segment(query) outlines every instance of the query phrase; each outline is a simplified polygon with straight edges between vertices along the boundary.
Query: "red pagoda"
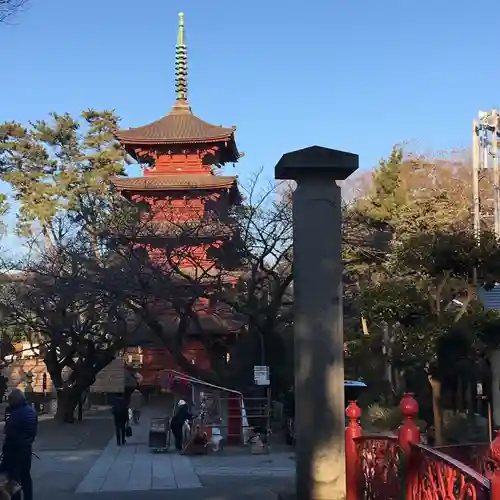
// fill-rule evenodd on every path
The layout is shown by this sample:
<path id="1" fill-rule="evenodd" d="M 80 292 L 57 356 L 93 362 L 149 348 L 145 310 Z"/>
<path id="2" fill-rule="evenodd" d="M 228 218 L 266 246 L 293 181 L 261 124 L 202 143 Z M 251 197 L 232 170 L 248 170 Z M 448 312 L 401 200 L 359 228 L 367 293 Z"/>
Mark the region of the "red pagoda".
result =
<path id="1" fill-rule="evenodd" d="M 158 222 L 158 228 L 172 224 L 196 227 L 188 241 L 184 238 L 182 245 L 189 248 L 190 258 L 178 263 L 183 271 L 195 274 L 201 269 L 216 269 L 210 251 L 230 240 L 232 236 L 227 233 L 230 207 L 241 200 L 236 177 L 217 175 L 215 170 L 228 163 L 236 163 L 240 156 L 235 141 L 235 127 L 227 128 L 210 124 L 195 116 L 188 101 L 188 77 L 187 50 L 184 37 L 184 20 L 182 12 L 179 16 L 179 27 L 176 51 L 176 72 L 175 76 L 176 100 L 170 112 L 162 118 L 144 126 L 118 131 L 117 136 L 129 156 L 143 166 L 143 176 L 134 178 L 120 177 L 112 179 L 116 190 L 131 201 L 149 205 L 153 221 Z M 221 339 L 221 356 L 226 356 L 224 345 L 242 328 L 243 323 L 227 314 L 216 313 L 217 305 L 200 300 L 196 307 L 204 335 L 211 335 Z M 159 371 L 167 369 L 181 370 L 166 349 L 153 345 L 151 339 L 138 341 L 143 347 L 143 385 L 154 385 L 157 381 Z M 184 357 L 201 368 L 209 368 L 210 362 L 199 336 L 200 332 L 193 329 L 184 344 Z M 148 250 L 150 258 L 155 258 L 155 252 L 160 252 L 166 238 L 172 236 L 167 228 L 153 239 L 144 236 L 144 245 Z M 166 312 L 165 328 L 176 328 L 175 314 L 170 315 Z"/>

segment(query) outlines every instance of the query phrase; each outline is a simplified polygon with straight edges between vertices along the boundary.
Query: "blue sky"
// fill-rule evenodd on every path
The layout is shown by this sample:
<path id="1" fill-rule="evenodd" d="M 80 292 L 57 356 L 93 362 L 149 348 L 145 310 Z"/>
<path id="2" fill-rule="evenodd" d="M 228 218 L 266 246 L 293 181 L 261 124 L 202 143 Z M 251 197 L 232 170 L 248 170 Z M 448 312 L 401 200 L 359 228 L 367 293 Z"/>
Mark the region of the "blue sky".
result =
<path id="1" fill-rule="evenodd" d="M 166 115 L 174 101 L 173 78 L 178 11 L 184 11 L 189 55 L 189 96 L 194 112 L 201 118 L 216 124 L 237 125 L 238 147 L 247 154 L 235 171 L 243 181 L 260 166 L 272 177 L 272 168 L 283 152 L 317 144 L 359 153 L 362 168 L 372 168 L 380 157 L 387 155 L 394 143 L 410 140 L 424 150 L 469 147 L 471 121 L 479 109 L 498 106 L 500 71 L 493 45 L 496 26 L 491 20 L 500 18 L 500 2 L 489 1 L 480 5 L 464 1 L 359 0 L 355 2 L 335 0 L 253 0 L 248 2 L 231 0 L 143 0 L 31 0 L 31 9 L 20 14 L 13 25 L 0 27 L 3 76 L 0 80 L 0 120 L 26 121 L 44 117 L 51 111 L 76 113 L 85 108 L 115 108 L 125 127 L 142 125 Z"/>

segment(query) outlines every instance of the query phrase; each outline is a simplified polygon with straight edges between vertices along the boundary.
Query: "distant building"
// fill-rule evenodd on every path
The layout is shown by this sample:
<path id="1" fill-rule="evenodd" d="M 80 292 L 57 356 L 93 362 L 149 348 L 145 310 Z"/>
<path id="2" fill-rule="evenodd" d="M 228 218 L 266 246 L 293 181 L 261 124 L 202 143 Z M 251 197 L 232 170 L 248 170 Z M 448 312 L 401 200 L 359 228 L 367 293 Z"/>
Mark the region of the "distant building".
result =
<path id="1" fill-rule="evenodd" d="M 482 287 L 479 287 L 477 293 L 478 298 L 486 310 L 496 310 L 500 311 L 500 284 L 496 284 L 491 290 L 486 290 Z"/>

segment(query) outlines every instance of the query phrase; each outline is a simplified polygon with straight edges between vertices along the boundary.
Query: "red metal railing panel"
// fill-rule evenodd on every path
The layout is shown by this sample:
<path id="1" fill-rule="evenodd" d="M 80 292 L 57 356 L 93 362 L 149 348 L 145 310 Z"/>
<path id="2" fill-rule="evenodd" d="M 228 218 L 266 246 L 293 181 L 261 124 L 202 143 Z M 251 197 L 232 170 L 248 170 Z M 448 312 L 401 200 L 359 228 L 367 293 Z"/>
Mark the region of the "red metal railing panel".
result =
<path id="1" fill-rule="evenodd" d="M 489 478 L 456 459 L 438 450 L 422 445 L 411 444 L 411 470 L 407 470 L 404 463 L 409 457 L 404 457 L 396 436 L 385 436 L 373 434 L 359 437 L 355 439 L 358 452 L 359 473 L 357 478 L 359 498 L 363 500 L 402 500 L 406 480 L 411 482 L 407 491 L 411 491 L 411 497 L 405 500 L 493 500 Z M 449 450 L 453 453 L 462 454 L 464 450 Z M 487 471 L 488 476 L 492 473 Z"/>
<path id="2" fill-rule="evenodd" d="M 360 473 L 358 478 L 359 484 L 358 490 L 361 495 L 360 500 L 401 500 L 400 459 L 401 455 L 397 437 L 393 436 L 383 436 L 374 434 L 372 435 L 364 435 L 355 439 L 359 455 Z"/>
<path id="3" fill-rule="evenodd" d="M 435 449 L 420 444 L 412 446 L 411 453 L 413 466 L 415 467 L 411 487 L 411 500 L 490 500 L 490 481 L 482 475 L 459 461 L 454 459 Z"/>

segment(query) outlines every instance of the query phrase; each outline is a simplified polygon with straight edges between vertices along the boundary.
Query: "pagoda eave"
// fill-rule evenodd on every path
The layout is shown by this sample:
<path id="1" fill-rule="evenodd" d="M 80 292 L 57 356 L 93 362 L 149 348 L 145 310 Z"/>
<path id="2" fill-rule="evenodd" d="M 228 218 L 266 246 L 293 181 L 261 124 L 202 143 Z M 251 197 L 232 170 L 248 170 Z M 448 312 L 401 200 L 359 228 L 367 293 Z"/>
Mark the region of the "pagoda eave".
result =
<path id="1" fill-rule="evenodd" d="M 184 174 L 186 175 L 153 175 L 146 177 L 116 177 L 109 179 L 116 190 L 121 191 L 133 192 L 152 191 L 160 192 L 167 191 L 179 191 L 192 190 L 196 191 L 232 189 L 237 190 L 237 177 L 231 176 L 207 175 L 204 174 L 200 175 Z"/>
<path id="2" fill-rule="evenodd" d="M 135 146 L 133 147 L 164 145 L 174 145 L 197 144 L 208 144 L 234 141 L 234 138 L 232 134 L 212 137 L 199 138 L 195 137 L 182 137 L 173 139 L 169 138 L 147 137 L 136 137 L 138 136 L 128 137 L 127 131 L 123 131 L 122 133 L 118 132 L 116 134 L 117 139 L 124 145 Z"/>
<path id="3" fill-rule="evenodd" d="M 146 244 L 156 242 L 156 243 L 164 241 L 164 242 L 171 241 L 181 241 L 195 240 L 199 242 L 210 243 L 225 241 L 231 241 L 231 236 L 222 234 L 199 234 L 194 235 L 190 234 L 185 235 L 172 233 L 173 234 L 153 235 L 140 235 L 134 236 L 134 240 L 138 243 Z"/>
<path id="4" fill-rule="evenodd" d="M 126 152 L 136 163 L 142 163 L 139 152 L 143 151 L 156 150 L 165 146 L 188 148 L 197 146 L 197 149 L 221 144 L 221 157 L 219 163 L 221 166 L 228 163 L 237 163 L 239 159 L 243 157 L 245 153 L 240 153 L 233 138 L 226 140 L 196 140 L 183 142 L 161 141 L 154 140 L 149 141 L 143 140 L 139 142 L 137 140 L 131 141 L 127 141 L 119 139 Z"/>

